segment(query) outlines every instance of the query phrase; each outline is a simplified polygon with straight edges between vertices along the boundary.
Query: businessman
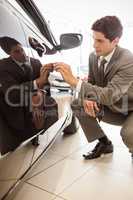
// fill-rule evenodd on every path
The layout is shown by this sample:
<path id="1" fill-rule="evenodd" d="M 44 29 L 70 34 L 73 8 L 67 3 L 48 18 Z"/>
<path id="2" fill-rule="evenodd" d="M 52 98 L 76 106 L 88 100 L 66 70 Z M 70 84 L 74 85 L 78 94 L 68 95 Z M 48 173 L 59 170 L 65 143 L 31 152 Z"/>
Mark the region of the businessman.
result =
<path id="1" fill-rule="evenodd" d="M 124 143 L 128 148 L 133 158 L 133 131 L 132 127 L 133 119 L 133 54 L 129 50 L 122 48 L 118 45 L 120 39 L 122 35 L 123 29 L 122 25 L 118 17 L 114 16 L 105 16 L 98 20 L 93 23 L 92 28 L 94 44 L 93 46 L 95 51 L 90 54 L 89 59 L 89 75 L 88 82 L 81 81 L 74 77 L 71 71 L 70 66 L 64 63 L 55 63 L 54 67 L 57 71 L 61 73 L 65 81 L 75 88 L 79 94 L 77 99 L 72 104 L 72 108 L 75 114 L 78 118 L 82 128 L 88 141 L 91 142 L 97 140 L 97 144 L 93 150 L 82 155 L 86 159 L 94 159 L 99 157 L 103 154 L 113 153 L 113 145 L 112 143 L 105 134 L 100 125 L 101 120 L 108 123 L 122 126 L 120 133 Z"/>
<path id="2" fill-rule="evenodd" d="M 2 135 L 0 137 L 5 137 L 6 144 L 2 144 L 4 152 L 15 149 L 20 143 L 34 135 L 42 129 L 46 129 L 58 120 L 58 111 L 57 105 L 54 99 L 46 94 L 45 98 L 43 90 L 46 84 L 47 86 L 49 73 L 52 68 L 52 64 L 42 65 L 38 59 L 32 58 L 27 57 L 23 47 L 16 39 L 8 37 L 0 37 L 0 46 L 5 52 L 9 56 L 0 60 L 0 104 L 1 116 L 4 121 L 9 129 L 10 133 L 9 137 L 4 134 L 6 133 L 0 133 L 5 135 Z M 35 138 L 33 141 L 33 145 L 38 145 L 38 142 Z M 4 149 L 7 143 L 12 143 L 8 147 L 8 149 Z M 52 112 L 52 117 L 48 114 Z"/>

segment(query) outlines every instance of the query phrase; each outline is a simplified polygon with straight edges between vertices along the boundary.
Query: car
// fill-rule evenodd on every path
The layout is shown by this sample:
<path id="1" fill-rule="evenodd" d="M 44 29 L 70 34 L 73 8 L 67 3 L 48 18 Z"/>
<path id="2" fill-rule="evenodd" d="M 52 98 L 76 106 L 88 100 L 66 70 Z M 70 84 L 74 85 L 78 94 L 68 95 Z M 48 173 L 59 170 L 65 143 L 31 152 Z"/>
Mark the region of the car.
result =
<path id="1" fill-rule="evenodd" d="M 48 24 L 33 1 L 29 0 L 25 1 L 26 0 L 0 0 L 0 37 L 7 36 L 15 39 L 20 42 L 23 46 L 26 53 L 29 57 L 33 57 L 38 59 L 43 62 L 51 59 L 51 55 L 57 58 L 61 51 L 71 49 L 80 46 L 82 42 L 82 35 L 77 33 L 64 33 L 60 35 L 60 43 L 57 42 Z M 42 155 L 44 155 L 51 146 L 59 134 L 71 123 L 72 117 L 72 112 L 66 112 L 65 115 L 60 117 L 58 121 L 45 131 L 43 135 L 40 135 L 41 131 L 34 136 L 29 138 L 19 145 L 15 150 L 11 152 L 7 150 L 6 152 L 2 152 L 2 148 L 3 142 L 6 143 L 6 138 L 4 138 L 5 132 L 10 135 L 10 131 L 6 123 L 0 113 L 0 151 L 1 149 L 0 158 L 0 199 L 8 199 L 18 185 L 22 181 L 24 177 L 29 171 L 37 162 Z M 35 136 L 39 135 L 40 137 L 39 153 L 30 143 L 30 142 Z M 8 56 L 0 47 L 0 59 L 6 58 Z M 6 146 L 11 145 L 7 143 Z M 10 141 L 12 143 L 12 137 Z"/>

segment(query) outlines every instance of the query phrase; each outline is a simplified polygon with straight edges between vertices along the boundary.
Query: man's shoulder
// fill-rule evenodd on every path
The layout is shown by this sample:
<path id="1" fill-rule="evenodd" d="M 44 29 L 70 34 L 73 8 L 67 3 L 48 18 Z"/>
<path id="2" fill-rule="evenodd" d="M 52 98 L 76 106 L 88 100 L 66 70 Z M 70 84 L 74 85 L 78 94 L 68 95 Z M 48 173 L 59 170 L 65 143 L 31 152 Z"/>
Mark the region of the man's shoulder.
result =
<path id="1" fill-rule="evenodd" d="M 32 57 L 30 57 L 30 61 L 33 62 L 41 63 L 40 60 Z"/>
<path id="2" fill-rule="evenodd" d="M 0 63 L 5 62 L 7 62 L 11 60 L 11 58 L 9 57 L 4 58 L 0 59 Z"/>
<path id="3" fill-rule="evenodd" d="M 30 61 L 32 66 L 35 66 L 33 65 L 41 67 L 42 64 L 41 64 L 40 60 L 32 57 L 30 57 Z"/>
<path id="4" fill-rule="evenodd" d="M 90 57 L 97 57 L 95 51 L 94 51 L 90 53 L 89 56 Z"/>
<path id="5" fill-rule="evenodd" d="M 95 63 L 97 60 L 97 56 L 95 52 L 91 52 L 89 56 L 89 63 Z"/>
<path id="6" fill-rule="evenodd" d="M 2 67 L 3 65 L 4 68 L 9 65 L 12 63 L 10 62 L 13 62 L 10 57 L 8 57 L 6 58 L 0 59 L 0 67 Z"/>
<path id="7" fill-rule="evenodd" d="M 116 48 L 118 49 L 119 53 L 126 56 L 133 57 L 133 52 L 132 52 L 128 49 L 120 47 Z"/>
<path id="8" fill-rule="evenodd" d="M 127 62 L 133 62 L 133 53 L 128 49 L 120 47 L 118 47 L 119 55 L 120 60 L 123 60 L 124 63 L 124 61 Z"/>

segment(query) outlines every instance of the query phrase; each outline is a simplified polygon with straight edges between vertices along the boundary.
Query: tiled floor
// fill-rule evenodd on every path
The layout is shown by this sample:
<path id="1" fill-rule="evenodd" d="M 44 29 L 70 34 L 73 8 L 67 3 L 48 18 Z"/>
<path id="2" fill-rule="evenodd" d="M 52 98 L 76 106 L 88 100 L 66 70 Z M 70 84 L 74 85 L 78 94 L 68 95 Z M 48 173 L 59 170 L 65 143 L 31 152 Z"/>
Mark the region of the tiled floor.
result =
<path id="1" fill-rule="evenodd" d="M 120 128 L 115 126 L 107 125 L 103 123 L 102 125 L 107 134 L 112 141 L 114 145 L 114 153 L 94 160 L 89 161 L 85 161 L 82 156 L 82 153 L 94 147 L 95 143 L 88 145 L 81 128 L 80 127 L 76 134 L 67 136 L 60 136 L 52 147 L 47 153 L 39 162 L 37 166 L 30 172 L 29 177 L 25 182 L 22 187 L 17 193 L 14 200 L 83 200 L 126 200 L 133 200 L 133 164 L 128 150 L 124 145 L 121 140 L 119 133 Z"/>

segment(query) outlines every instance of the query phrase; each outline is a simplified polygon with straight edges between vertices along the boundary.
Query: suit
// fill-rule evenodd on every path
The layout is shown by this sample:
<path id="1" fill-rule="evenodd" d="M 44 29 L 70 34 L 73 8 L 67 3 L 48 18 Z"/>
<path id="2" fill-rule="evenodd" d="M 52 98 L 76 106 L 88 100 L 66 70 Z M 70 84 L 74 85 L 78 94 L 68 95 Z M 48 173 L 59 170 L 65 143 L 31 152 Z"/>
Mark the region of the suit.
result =
<path id="1" fill-rule="evenodd" d="M 104 136 L 104 133 L 96 119 L 89 116 L 84 112 L 83 105 L 83 100 L 88 99 L 96 101 L 100 105 L 104 106 L 104 115 L 102 119 L 104 121 L 113 124 L 122 125 L 121 134 L 123 140 L 131 152 L 133 152 L 133 134 L 131 134 L 132 130 L 132 125 L 131 121 L 133 120 L 133 79 L 133 54 L 129 51 L 120 47 L 116 47 L 115 51 L 110 61 L 107 65 L 104 75 L 103 87 L 99 86 L 98 67 L 98 60 L 97 56 L 93 53 L 90 54 L 89 59 L 89 83 L 84 82 L 82 83 L 78 101 L 73 102 L 72 108 L 79 119 L 79 120 L 87 138 L 89 142 L 93 141 Z"/>
<path id="2" fill-rule="evenodd" d="M 1 60 L 0 61 L 0 97 L 0 106 L 1 114 L 0 119 L 2 122 L 1 129 L 3 130 L 0 136 L 0 149 L 2 154 L 14 149 L 22 142 L 26 139 L 34 135 L 37 131 L 34 126 L 32 120 L 31 99 L 32 93 L 34 88 L 33 85 L 33 80 L 34 80 L 40 76 L 40 69 L 42 65 L 41 64 L 39 60 L 32 58 L 30 58 L 30 66 L 28 66 L 24 69 L 17 65 L 17 63 L 10 58 L 12 57 L 8 57 Z M 6 130 L 4 127 L 3 122 L 6 126 Z M 56 111 L 57 109 L 57 104 L 56 106 Z M 56 119 L 57 121 L 57 117 L 56 115 Z M 49 123 L 50 125 L 53 123 Z"/>

